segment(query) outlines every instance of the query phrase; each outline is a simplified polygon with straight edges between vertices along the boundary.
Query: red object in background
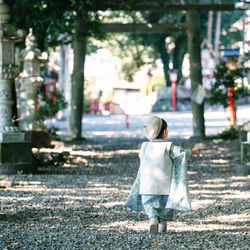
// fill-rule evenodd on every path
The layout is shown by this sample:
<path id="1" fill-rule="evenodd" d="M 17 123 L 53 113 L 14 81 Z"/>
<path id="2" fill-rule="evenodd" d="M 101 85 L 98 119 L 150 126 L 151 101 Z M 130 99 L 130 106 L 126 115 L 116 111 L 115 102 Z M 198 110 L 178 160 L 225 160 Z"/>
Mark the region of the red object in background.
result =
<path id="1" fill-rule="evenodd" d="M 173 111 L 176 111 L 176 84 L 178 77 L 178 71 L 175 69 L 171 70 L 167 73 L 169 73 L 169 77 L 170 81 L 172 84 L 172 107 Z"/>
<path id="2" fill-rule="evenodd" d="M 172 82 L 172 105 L 173 111 L 176 111 L 176 82 Z"/>
<path id="3" fill-rule="evenodd" d="M 37 110 L 40 108 L 40 100 L 41 99 L 37 98 L 37 108 L 36 106 Z"/>
<path id="4" fill-rule="evenodd" d="M 90 99 L 90 113 L 94 112 L 97 113 L 95 112 L 100 112 L 101 111 L 100 108 L 100 102 L 98 101 L 91 101 Z"/>
<path id="5" fill-rule="evenodd" d="M 224 49 L 224 57 L 228 58 L 227 59 L 227 61 L 226 65 L 229 71 L 238 69 L 238 63 L 240 52 L 240 50 L 238 49 Z M 235 125 L 235 121 L 236 115 L 235 111 L 233 95 L 234 93 L 234 87 L 229 87 L 228 90 L 228 103 L 229 117 L 230 125 L 231 127 Z"/>
<path id="6" fill-rule="evenodd" d="M 127 114 L 126 116 L 126 129 L 130 128 L 129 127 L 129 121 L 128 120 L 129 116 Z"/>
<path id="7" fill-rule="evenodd" d="M 89 109 L 90 113 L 95 113 L 105 111 L 110 111 L 108 112 L 113 113 L 114 111 L 114 106 L 112 102 L 109 102 L 102 104 L 101 101 L 94 101 L 90 100 L 90 107 Z"/>
<path id="8" fill-rule="evenodd" d="M 56 96 L 51 95 L 53 96 L 51 96 L 53 102 L 55 102 L 57 100 Z"/>
<path id="9" fill-rule="evenodd" d="M 234 87 L 229 87 L 228 90 L 228 104 L 229 116 L 230 126 L 234 126 L 235 122 L 235 116 L 234 101 L 233 97 Z"/>
<path id="10" fill-rule="evenodd" d="M 48 95 L 50 91 L 51 93 L 54 89 L 55 91 L 56 86 L 55 88 L 55 83 L 54 82 L 50 82 L 43 85 L 45 85 L 45 91 L 46 95 Z"/>
<path id="11" fill-rule="evenodd" d="M 108 102 L 104 104 L 104 110 L 106 111 L 110 111 L 110 113 L 113 113 L 114 109 L 113 104 L 112 102 Z"/>

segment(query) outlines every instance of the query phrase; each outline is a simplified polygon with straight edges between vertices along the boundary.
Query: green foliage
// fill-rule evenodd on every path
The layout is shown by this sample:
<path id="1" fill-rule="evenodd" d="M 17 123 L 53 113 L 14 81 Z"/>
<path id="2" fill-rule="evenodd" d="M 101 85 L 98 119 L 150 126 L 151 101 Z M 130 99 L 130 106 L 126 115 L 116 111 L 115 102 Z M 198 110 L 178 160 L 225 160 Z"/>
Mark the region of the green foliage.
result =
<path id="1" fill-rule="evenodd" d="M 217 135 L 210 137 L 207 138 L 209 139 L 238 139 L 239 137 L 239 130 L 233 127 L 231 127 L 227 129 Z"/>
<path id="2" fill-rule="evenodd" d="M 248 90 L 243 84 L 242 77 L 243 79 L 242 70 L 241 68 L 234 70 L 228 70 L 225 62 L 224 61 L 220 61 L 220 63 L 216 66 L 216 70 L 214 73 L 216 81 L 215 82 L 212 86 L 210 91 L 211 95 L 209 99 L 209 103 L 212 105 L 218 104 L 222 104 L 225 108 L 228 106 L 228 88 L 233 87 L 234 89 L 233 94 L 233 98 L 235 101 L 242 97 L 249 95 Z"/>
<path id="3" fill-rule="evenodd" d="M 155 65 L 156 60 L 161 59 L 164 66 L 164 71 L 166 79 L 165 82 L 165 87 L 168 80 L 169 61 L 173 56 L 174 67 L 180 69 L 184 53 L 186 53 L 186 34 L 172 33 L 174 34 L 167 33 L 163 34 L 128 34 L 120 35 L 122 34 L 109 35 L 108 45 L 114 56 L 120 57 L 122 66 L 120 72 L 120 77 L 132 82 L 134 73 L 140 70 L 141 66 L 148 64 Z M 164 12 L 134 11 L 110 11 L 107 17 L 103 11 L 103 21 L 108 22 L 112 22 L 127 23 L 163 23 L 170 22 L 168 23 L 185 22 L 185 15 L 180 12 Z M 172 44 L 166 43 L 166 38 L 171 36 Z M 179 41 L 174 48 L 174 42 Z"/>
<path id="4" fill-rule="evenodd" d="M 113 98 L 113 91 L 103 91 L 102 94 L 101 99 L 102 103 L 105 103 L 112 102 Z"/>
<path id="5" fill-rule="evenodd" d="M 136 72 L 140 70 L 141 66 L 142 66 L 148 63 L 153 64 L 155 59 L 151 55 L 153 54 L 151 49 L 149 46 L 145 46 L 143 43 L 144 40 L 143 37 L 133 34 L 128 35 L 120 34 L 116 34 L 108 37 L 111 39 L 104 45 L 110 50 L 115 57 L 120 58 L 121 62 L 121 66 L 119 69 L 120 78 L 132 82 L 133 80 L 133 76 Z"/>
<path id="6" fill-rule="evenodd" d="M 90 111 L 90 99 L 88 99 L 84 98 L 83 108 L 83 112 L 85 113 L 89 113 Z"/>
<path id="7" fill-rule="evenodd" d="M 23 170 L 17 170 L 17 175 L 22 175 L 23 174 Z"/>
<path id="8" fill-rule="evenodd" d="M 222 11 L 222 24 L 221 22 L 222 27 L 221 28 L 222 30 L 220 38 L 221 40 L 221 45 L 225 45 L 228 47 L 233 44 L 237 44 L 241 39 L 242 35 L 242 31 L 239 30 L 234 27 L 232 27 L 232 24 L 241 19 L 242 19 L 242 14 L 243 16 L 242 10 L 236 10 L 232 11 Z"/>
<path id="9" fill-rule="evenodd" d="M 51 139 L 57 141 L 61 141 L 61 139 L 57 134 L 57 133 L 59 130 L 60 129 L 52 125 L 51 126 L 48 130 L 51 136 Z"/>
<path id="10" fill-rule="evenodd" d="M 89 6 L 88 1 L 61 1 L 39 0 L 24 0 L 20 1 L 12 0 L 8 0 L 11 10 L 11 18 L 10 23 L 21 29 L 28 31 L 32 26 L 33 32 L 37 39 L 38 48 L 42 51 L 46 50 L 49 47 L 55 47 L 61 44 L 71 43 L 75 36 L 75 22 L 77 13 L 81 15 L 81 16 L 87 24 L 85 27 L 82 27 L 81 35 L 84 37 L 94 37 L 100 40 L 104 39 L 106 35 L 100 31 L 100 16 L 98 12 L 88 11 L 87 7 Z"/>
<path id="11" fill-rule="evenodd" d="M 152 82 L 153 90 L 154 92 L 156 88 L 161 88 L 166 87 L 166 83 L 164 75 L 156 74 L 154 74 L 152 78 Z"/>
<path id="12" fill-rule="evenodd" d="M 47 93 L 42 93 L 42 98 L 41 100 L 44 104 L 40 106 L 40 107 L 38 110 L 38 114 L 39 114 L 41 118 L 51 118 L 58 113 L 58 111 L 66 108 L 67 107 L 67 103 L 64 98 L 63 93 L 55 89 L 47 95 L 45 94 Z"/>
<path id="13" fill-rule="evenodd" d="M 160 74 L 153 74 L 151 81 L 152 85 L 153 91 L 157 91 L 155 90 L 161 88 L 166 87 L 166 84 L 164 75 Z M 148 82 L 145 82 L 141 90 L 141 93 L 146 96 L 147 94 L 148 96 Z"/>
<path id="14" fill-rule="evenodd" d="M 139 65 L 141 66 L 143 65 L 142 62 L 139 62 L 140 59 L 138 58 L 134 60 L 132 59 L 134 58 L 127 58 L 127 60 L 123 60 L 120 74 L 121 74 L 122 78 L 130 82 L 133 82 L 133 77 L 136 72 L 140 69 Z"/>
<path id="15" fill-rule="evenodd" d="M 168 22 L 172 23 L 181 22 L 185 22 L 185 15 L 182 11 L 165 12 L 136 11 L 132 8 L 144 0 L 126 0 L 128 1 L 114 0 L 103 1 L 97 0 L 77 0 L 61 1 L 39 0 L 24 0 L 20 1 L 14 0 L 5 0 L 11 6 L 11 18 L 10 22 L 19 28 L 27 30 L 31 27 L 38 41 L 38 48 L 42 51 L 46 50 L 48 46 L 53 47 L 65 43 L 71 43 L 75 36 L 75 24 L 76 16 L 80 15 L 87 24 L 81 30 L 82 37 L 94 37 L 99 40 L 104 40 L 111 34 L 105 34 L 100 31 L 100 24 L 103 22 L 146 23 L 161 23 Z M 180 70 L 183 55 L 186 51 L 186 34 L 172 33 L 174 34 L 142 34 L 137 36 L 129 34 L 124 35 L 123 42 L 118 40 L 118 44 L 111 44 L 111 51 L 120 46 L 120 52 L 116 53 L 125 60 L 122 63 L 122 77 L 132 82 L 132 76 L 143 64 L 154 63 L 156 59 L 161 58 L 164 65 L 165 76 L 168 81 L 168 64 L 172 52 L 174 67 Z M 238 41 L 240 31 L 232 29 L 231 24 L 238 20 L 242 16 L 242 12 L 238 11 L 231 12 L 227 11 L 222 13 L 222 44 L 229 46 L 233 42 Z M 207 11 L 201 11 L 201 25 L 202 37 L 206 37 L 207 29 Z M 175 43 L 175 47 L 171 53 L 166 51 L 165 37 L 172 36 Z M 110 6 L 111 10 L 107 10 L 100 11 L 97 5 Z M 162 0 L 157 0 L 164 9 L 166 1 Z M 112 10 L 112 6 L 119 4 L 119 11 Z M 88 46 L 88 52 L 95 50 L 95 47 Z M 138 44 L 142 47 L 138 49 Z M 90 45 L 91 40 L 87 41 Z M 129 56 L 128 50 L 131 52 Z"/>
<path id="16" fill-rule="evenodd" d="M 64 36 L 60 35 L 60 39 L 69 39 L 69 36 L 71 36 L 74 23 L 74 18 L 70 1 L 60 1 L 38 0 L 23 0 L 21 1 L 13 1 L 11 8 L 11 18 L 10 22 L 19 28 L 21 28 L 27 31 L 32 27 L 34 35 L 37 37 L 38 44 L 38 48 L 43 51 L 48 46 L 56 46 L 60 43 L 58 40 L 60 34 L 64 34 Z"/>

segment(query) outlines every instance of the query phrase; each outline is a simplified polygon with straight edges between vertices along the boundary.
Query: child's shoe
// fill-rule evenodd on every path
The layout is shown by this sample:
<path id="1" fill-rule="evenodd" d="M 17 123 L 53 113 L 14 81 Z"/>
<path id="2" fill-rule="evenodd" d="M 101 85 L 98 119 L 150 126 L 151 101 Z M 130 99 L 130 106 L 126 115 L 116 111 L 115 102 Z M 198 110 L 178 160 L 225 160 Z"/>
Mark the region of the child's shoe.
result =
<path id="1" fill-rule="evenodd" d="M 160 218 L 160 222 L 158 226 L 158 232 L 161 233 L 165 233 L 167 230 L 167 222 L 161 219 Z"/>
<path id="2" fill-rule="evenodd" d="M 149 227 L 149 233 L 152 234 L 157 234 L 158 232 L 158 219 L 156 217 L 152 217 L 150 220 Z"/>

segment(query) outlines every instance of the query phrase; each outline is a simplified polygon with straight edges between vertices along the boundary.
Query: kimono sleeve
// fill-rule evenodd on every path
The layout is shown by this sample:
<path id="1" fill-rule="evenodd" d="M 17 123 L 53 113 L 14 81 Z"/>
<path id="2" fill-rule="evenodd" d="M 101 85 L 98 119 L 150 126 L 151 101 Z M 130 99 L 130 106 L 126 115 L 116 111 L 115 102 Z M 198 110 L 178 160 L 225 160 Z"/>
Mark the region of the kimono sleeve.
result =
<path id="1" fill-rule="evenodd" d="M 172 162 L 177 165 L 184 164 L 187 166 L 189 165 L 192 155 L 192 151 L 187 149 L 184 149 L 178 146 L 176 146 L 173 144 L 171 144 L 171 147 L 169 153 L 170 158 L 174 161 Z"/>
<path id="2" fill-rule="evenodd" d="M 170 192 L 166 208 L 174 209 L 183 211 L 187 211 L 191 209 L 191 204 L 189 191 L 187 171 L 187 167 L 192 155 L 192 154 L 191 150 L 182 149 L 182 148 L 175 146 L 172 143 L 170 150 L 169 155 L 172 160 L 173 160 L 173 165 L 171 181 L 171 185 Z"/>
<path id="3" fill-rule="evenodd" d="M 137 212 L 141 212 L 143 207 L 142 205 L 141 196 L 139 193 L 140 187 L 140 170 L 139 168 L 137 175 L 137 176 L 132 187 L 129 195 L 124 205 L 124 207 L 127 207 Z"/>

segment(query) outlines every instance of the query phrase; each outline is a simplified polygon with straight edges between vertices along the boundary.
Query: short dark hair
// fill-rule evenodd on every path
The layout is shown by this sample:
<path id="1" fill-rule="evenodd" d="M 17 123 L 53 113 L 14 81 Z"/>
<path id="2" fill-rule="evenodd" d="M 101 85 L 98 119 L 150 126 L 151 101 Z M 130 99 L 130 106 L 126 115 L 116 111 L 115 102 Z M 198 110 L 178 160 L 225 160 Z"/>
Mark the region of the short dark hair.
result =
<path id="1" fill-rule="evenodd" d="M 160 119 L 162 120 L 162 126 L 160 131 L 157 137 L 155 138 L 158 139 L 162 139 L 162 136 L 165 129 L 166 131 L 167 125 L 167 124 L 165 120 L 164 119 Z"/>

